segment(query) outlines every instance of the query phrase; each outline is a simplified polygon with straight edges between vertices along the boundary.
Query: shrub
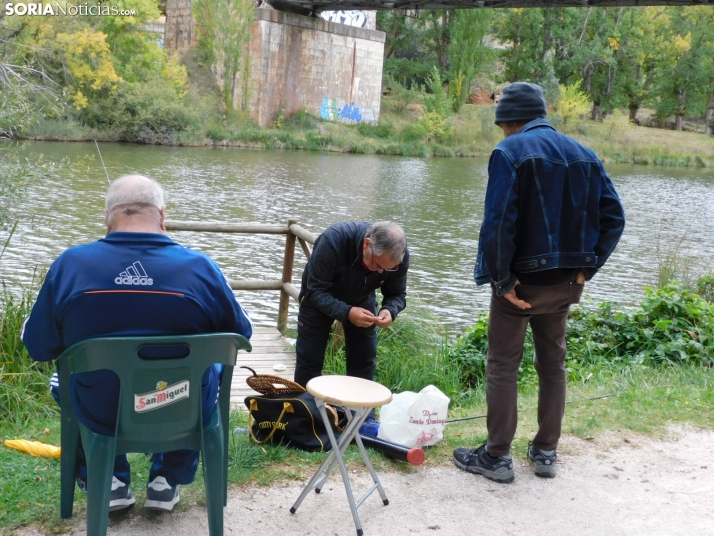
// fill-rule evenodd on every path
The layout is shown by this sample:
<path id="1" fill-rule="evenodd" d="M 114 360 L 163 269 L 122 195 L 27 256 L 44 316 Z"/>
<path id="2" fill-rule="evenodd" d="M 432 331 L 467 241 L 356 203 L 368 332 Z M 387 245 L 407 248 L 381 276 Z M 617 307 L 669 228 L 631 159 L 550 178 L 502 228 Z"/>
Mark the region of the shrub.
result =
<path id="1" fill-rule="evenodd" d="M 429 320 L 402 315 L 387 328 L 378 330 L 378 353 L 375 380 L 396 392 L 411 391 L 417 392 L 431 383 L 436 386 L 451 398 L 457 397 L 462 391 L 461 373 L 459 369 L 450 365 L 447 346 L 443 334 L 434 329 L 434 323 Z M 334 333 L 328 346 L 323 373 L 345 374 L 346 370 L 342 339 Z"/>
<path id="2" fill-rule="evenodd" d="M 556 111 L 562 118 L 565 124 L 568 120 L 577 118 L 587 113 L 591 106 L 589 98 L 582 90 L 582 80 L 576 83 L 568 86 L 560 85 L 560 97 L 556 104 Z"/>
<path id="3" fill-rule="evenodd" d="M 172 87 L 155 80 L 146 83 L 128 84 L 121 89 L 117 101 L 117 116 L 115 124 L 127 141 L 136 141 L 156 144 L 171 143 L 178 132 L 191 131 L 198 132 L 201 126 L 201 118 L 195 110 L 185 105 Z"/>
<path id="4" fill-rule="evenodd" d="M 569 380 L 584 380 L 588 370 L 613 366 L 624 368 L 637 364 L 653 366 L 671 366 L 681 364 L 691 364 L 710 367 L 714 364 L 714 306 L 696 292 L 683 288 L 675 282 L 658 289 L 645 288 L 645 297 L 637 309 L 619 312 L 611 302 L 604 302 L 594 309 L 582 306 L 571 308 L 566 335 L 568 349 L 566 365 Z M 488 314 L 478 316 L 475 324 L 450 346 L 450 360 L 462 371 L 464 383 L 469 386 L 478 385 L 484 382 L 488 340 Z M 519 381 L 534 379 L 532 338 L 529 330 L 526 336 L 523 358 L 519 372 Z M 709 297 L 714 296 L 714 275 L 699 280 L 699 291 Z"/>
<path id="5" fill-rule="evenodd" d="M 420 97 L 421 93 L 419 85 L 413 85 L 408 88 L 397 80 L 388 74 L 385 74 L 383 83 L 383 87 L 388 90 L 391 97 L 390 102 L 395 113 L 400 114 L 406 109 L 407 105 L 418 101 Z"/>
<path id="6" fill-rule="evenodd" d="M 0 378 L 0 413 L 8 422 L 25 423 L 44 416 L 56 415 L 59 409 L 49 394 L 49 378 L 55 369 L 53 364 L 33 361 L 29 356 L 20 338 L 23 322 L 29 314 L 34 298 L 34 293 L 26 291 L 20 296 L 16 296 L 4 288 L 0 296 Z"/>
<path id="7" fill-rule="evenodd" d="M 426 85 L 429 78 L 432 77 L 433 69 L 437 67 L 437 63 L 433 61 L 402 58 L 389 58 L 384 63 L 384 74 L 409 89 L 416 89 Z"/>
<path id="8" fill-rule="evenodd" d="M 174 142 L 177 134 L 181 132 L 188 132 L 198 134 L 201 128 L 201 106 L 196 103 L 188 105 L 172 85 L 157 77 L 146 82 L 124 83 L 112 97 L 102 100 L 97 99 L 90 102 L 80 117 L 89 126 L 99 128 L 113 128 L 118 132 L 122 140 L 127 141 L 154 144 L 169 144 Z"/>

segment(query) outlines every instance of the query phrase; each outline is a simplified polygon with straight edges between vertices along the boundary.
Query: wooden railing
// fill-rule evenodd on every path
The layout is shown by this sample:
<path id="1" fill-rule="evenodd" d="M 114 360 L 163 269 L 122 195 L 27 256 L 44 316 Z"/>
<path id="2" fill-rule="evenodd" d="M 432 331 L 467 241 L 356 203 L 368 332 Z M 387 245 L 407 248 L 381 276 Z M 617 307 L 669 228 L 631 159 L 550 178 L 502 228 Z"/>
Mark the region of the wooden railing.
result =
<path id="1" fill-rule="evenodd" d="M 217 222 L 203 222 L 165 221 L 166 230 L 173 231 L 208 232 L 254 234 L 285 234 L 286 238 L 282 274 L 282 280 L 228 280 L 229 284 L 233 290 L 277 290 L 281 291 L 277 325 L 279 331 L 283 332 L 287 326 L 289 301 L 290 297 L 297 300 L 299 295 L 299 289 L 292 284 L 296 241 L 299 243 L 307 259 L 310 259 L 311 251 L 309 245 L 313 245 L 318 235 L 307 231 L 293 220 L 288 220 L 287 225 L 277 224 L 261 224 Z"/>

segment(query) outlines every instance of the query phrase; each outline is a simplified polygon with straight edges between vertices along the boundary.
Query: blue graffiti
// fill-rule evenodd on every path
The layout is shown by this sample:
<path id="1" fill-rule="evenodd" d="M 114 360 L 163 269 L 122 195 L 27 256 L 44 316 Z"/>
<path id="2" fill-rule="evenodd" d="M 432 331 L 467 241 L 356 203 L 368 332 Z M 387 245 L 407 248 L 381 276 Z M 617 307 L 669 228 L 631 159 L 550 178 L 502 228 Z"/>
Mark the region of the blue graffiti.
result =
<path id="1" fill-rule="evenodd" d="M 339 117 L 344 120 L 359 122 L 362 120 L 362 115 L 359 107 L 355 106 L 354 102 L 350 103 L 351 104 L 346 104 L 339 112 Z"/>
<path id="2" fill-rule="evenodd" d="M 329 120 L 332 121 L 336 120 L 338 116 L 336 103 L 335 99 L 324 98 L 321 106 L 319 115 L 321 119 Z"/>

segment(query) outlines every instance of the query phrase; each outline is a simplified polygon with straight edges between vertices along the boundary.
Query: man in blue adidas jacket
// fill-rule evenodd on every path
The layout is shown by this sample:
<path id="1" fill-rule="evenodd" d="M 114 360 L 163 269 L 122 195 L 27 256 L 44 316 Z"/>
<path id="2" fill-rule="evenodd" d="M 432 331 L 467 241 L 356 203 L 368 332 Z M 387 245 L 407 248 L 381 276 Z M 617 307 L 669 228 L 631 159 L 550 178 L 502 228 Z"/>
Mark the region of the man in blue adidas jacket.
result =
<path id="1" fill-rule="evenodd" d="M 23 331 L 22 338 L 31 357 L 38 361 L 54 360 L 70 345 L 84 339 L 102 336 L 137 336 L 233 332 L 249 338 L 253 330 L 251 320 L 238 302 L 218 266 L 206 255 L 181 246 L 166 236 L 164 195 L 159 183 L 142 176 L 130 174 L 111 183 L 106 198 L 105 217 L 108 234 L 98 242 L 69 248 L 51 265 Z M 118 396 L 118 379 L 108 370 L 73 375 L 71 383 L 72 404 L 78 419 L 95 432 L 110 435 L 114 433 Z M 179 499 L 178 485 L 192 483 L 197 468 L 199 452 L 190 450 L 154 454 L 147 490 L 146 508 L 170 511 Z M 125 454 L 116 457 L 109 510 L 117 510 L 131 506 L 135 501 L 130 489 L 130 468 Z M 220 373 L 215 366 L 204 373 L 202 387 L 204 419 L 208 418 L 215 409 Z M 86 466 L 82 453 L 79 460 L 78 481 L 81 488 L 86 481 Z M 59 398 L 55 380 L 52 394 Z"/>

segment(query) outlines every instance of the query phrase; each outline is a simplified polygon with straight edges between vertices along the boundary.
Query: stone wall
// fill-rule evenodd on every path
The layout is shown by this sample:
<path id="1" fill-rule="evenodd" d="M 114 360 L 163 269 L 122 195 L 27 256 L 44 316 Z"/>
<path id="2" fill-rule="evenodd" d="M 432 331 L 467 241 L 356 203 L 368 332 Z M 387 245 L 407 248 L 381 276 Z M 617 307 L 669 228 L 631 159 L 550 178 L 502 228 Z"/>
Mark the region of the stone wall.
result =
<path id="1" fill-rule="evenodd" d="M 182 54 L 197 43 L 197 34 L 191 8 L 191 0 L 167 0 L 166 7 L 166 17 L 164 39 L 164 47 L 170 54 L 177 53 Z"/>
<path id="2" fill-rule="evenodd" d="M 331 120 L 351 122 L 376 122 L 380 111 L 382 71 L 385 32 L 345 25 L 275 10 L 271 8 L 257 8 L 249 45 L 250 71 L 247 96 L 247 112 L 251 119 L 261 126 L 270 126 L 280 113 L 286 117 L 304 108 L 310 113 Z M 169 53 L 184 53 L 197 42 L 197 33 L 191 11 L 191 0 L 167 0 L 164 46 Z M 242 73 L 238 73 L 235 86 L 234 107 L 239 109 L 243 100 Z M 368 25 L 376 23 L 376 16 L 368 13 Z"/>
<path id="3" fill-rule="evenodd" d="M 383 32 L 333 23 L 317 18 L 312 18 L 269 9 L 257 9 L 249 45 L 250 63 L 249 93 L 247 110 L 251 119 L 262 126 L 269 126 L 281 112 L 286 117 L 304 108 L 310 113 L 327 119 L 351 122 L 373 122 L 378 119 L 380 110 L 383 55 L 385 36 Z M 237 108 L 243 100 L 241 83 L 237 79 L 234 104 Z"/>

